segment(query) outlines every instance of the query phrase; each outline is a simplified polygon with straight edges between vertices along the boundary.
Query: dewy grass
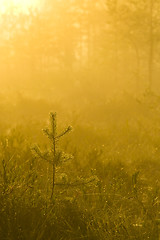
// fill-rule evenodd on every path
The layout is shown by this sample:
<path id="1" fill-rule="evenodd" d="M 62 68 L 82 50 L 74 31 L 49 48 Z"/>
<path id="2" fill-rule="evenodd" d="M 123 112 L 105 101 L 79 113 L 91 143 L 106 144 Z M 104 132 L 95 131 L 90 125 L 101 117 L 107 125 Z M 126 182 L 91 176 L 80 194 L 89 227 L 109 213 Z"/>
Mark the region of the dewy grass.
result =
<path id="1" fill-rule="evenodd" d="M 26 239 L 35 240 L 58 240 L 62 239 L 67 240 L 79 239 L 88 240 L 126 240 L 133 239 L 144 240 L 148 239 L 153 240 L 159 240 L 160 206 L 160 177 L 159 144 L 160 140 L 159 133 L 159 112 L 149 112 L 149 117 L 157 114 L 157 118 L 151 119 L 146 117 L 146 111 L 143 118 L 139 120 L 141 124 L 125 124 L 126 115 L 123 116 L 124 125 L 119 126 L 116 118 L 111 115 L 112 123 L 108 121 L 104 123 L 103 127 L 95 123 L 96 129 L 91 123 L 86 125 L 84 121 L 77 120 L 77 124 L 74 123 L 74 131 L 68 139 L 64 138 L 64 142 L 59 141 L 70 131 L 70 127 L 59 133 L 57 127 L 57 120 L 55 113 L 50 114 L 49 126 L 43 130 L 48 139 L 38 134 L 43 125 L 43 120 L 37 122 L 37 129 L 31 120 L 27 127 L 27 123 L 25 120 L 22 127 L 17 127 L 0 137 L 0 240 L 21 240 Z M 34 157 L 30 149 L 32 142 L 40 143 L 40 147 L 34 147 Z M 72 161 L 65 161 L 70 159 L 70 155 L 66 154 L 62 150 L 73 154 Z M 28 128 L 32 131 L 33 138 L 28 138 Z M 95 176 L 97 176 L 97 180 L 92 181 Z M 157 125 L 153 123 L 157 120 Z M 45 142 L 49 142 L 48 147 Z"/>

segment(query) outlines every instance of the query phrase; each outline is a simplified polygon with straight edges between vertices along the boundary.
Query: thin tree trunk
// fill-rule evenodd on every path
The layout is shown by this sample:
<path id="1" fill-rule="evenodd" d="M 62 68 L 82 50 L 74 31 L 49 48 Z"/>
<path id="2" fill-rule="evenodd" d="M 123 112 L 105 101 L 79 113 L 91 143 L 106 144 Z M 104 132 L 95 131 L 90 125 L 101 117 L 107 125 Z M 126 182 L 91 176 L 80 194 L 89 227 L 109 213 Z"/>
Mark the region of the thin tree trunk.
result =
<path id="1" fill-rule="evenodd" d="M 149 34 L 149 42 L 150 40 L 149 47 L 149 89 L 151 92 L 153 85 L 153 61 L 154 55 L 153 50 L 154 52 L 153 32 L 153 0 L 150 0 L 150 19 Z"/>
<path id="2" fill-rule="evenodd" d="M 115 83 L 117 86 L 118 76 L 118 27 L 117 23 L 118 25 L 117 13 L 118 1 L 116 0 L 115 3 L 115 17 L 114 21 L 115 33 L 115 41 L 114 39 L 115 43 L 115 51 L 114 49 L 115 53 L 115 61 L 114 65 L 115 73 Z"/>
<path id="3" fill-rule="evenodd" d="M 137 61 L 136 66 L 136 82 L 135 84 L 136 94 L 138 93 L 140 84 L 140 54 L 139 49 L 137 45 L 133 40 L 131 36 L 129 36 L 129 41 L 133 47 L 135 52 L 136 58 L 136 63 Z"/>
<path id="4" fill-rule="evenodd" d="M 52 187 L 51 198 L 52 200 L 53 196 L 55 185 L 55 162 L 56 150 L 56 146 L 55 137 L 53 140 L 53 156 L 52 171 Z"/>

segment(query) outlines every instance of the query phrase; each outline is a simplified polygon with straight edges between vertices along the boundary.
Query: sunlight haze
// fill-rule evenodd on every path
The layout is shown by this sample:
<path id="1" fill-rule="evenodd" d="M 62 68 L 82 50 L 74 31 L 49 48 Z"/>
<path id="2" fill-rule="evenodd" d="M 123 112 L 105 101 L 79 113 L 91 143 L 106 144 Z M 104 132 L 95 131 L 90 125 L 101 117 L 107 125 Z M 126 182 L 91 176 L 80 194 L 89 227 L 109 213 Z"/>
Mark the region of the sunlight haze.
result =
<path id="1" fill-rule="evenodd" d="M 0 0 L 0 240 L 160 240 L 160 0 Z"/>
<path id="2" fill-rule="evenodd" d="M 28 8 L 37 8 L 39 3 L 38 2 L 40 1 L 36 0 L 0 0 L 0 10 L 2 13 L 7 12 L 7 9 L 14 6 L 15 7 L 19 10 L 17 11 L 21 11 L 23 12 L 27 11 Z"/>

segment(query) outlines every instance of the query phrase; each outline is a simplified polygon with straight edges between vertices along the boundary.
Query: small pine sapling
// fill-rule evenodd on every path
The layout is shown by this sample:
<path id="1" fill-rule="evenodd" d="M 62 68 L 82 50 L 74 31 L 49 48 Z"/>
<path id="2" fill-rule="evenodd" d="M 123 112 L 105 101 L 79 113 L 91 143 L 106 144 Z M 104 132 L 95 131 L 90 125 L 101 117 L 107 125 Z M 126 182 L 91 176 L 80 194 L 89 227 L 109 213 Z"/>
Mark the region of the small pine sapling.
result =
<path id="1" fill-rule="evenodd" d="M 55 181 L 56 167 L 60 164 L 67 158 L 69 158 L 67 155 L 57 149 L 58 145 L 58 142 L 61 138 L 72 130 L 72 127 L 70 126 L 65 129 L 59 135 L 57 132 L 57 122 L 56 113 L 52 113 L 51 111 L 50 116 L 50 126 L 47 128 L 43 129 L 43 133 L 47 136 L 50 141 L 50 149 L 45 152 L 42 152 L 37 145 L 33 149 L 35 154 L 42 159 L 46 160 L 48 162 L 52 165 L 52 183 L 51 200 L 53 197 L 55 185 Z"/>

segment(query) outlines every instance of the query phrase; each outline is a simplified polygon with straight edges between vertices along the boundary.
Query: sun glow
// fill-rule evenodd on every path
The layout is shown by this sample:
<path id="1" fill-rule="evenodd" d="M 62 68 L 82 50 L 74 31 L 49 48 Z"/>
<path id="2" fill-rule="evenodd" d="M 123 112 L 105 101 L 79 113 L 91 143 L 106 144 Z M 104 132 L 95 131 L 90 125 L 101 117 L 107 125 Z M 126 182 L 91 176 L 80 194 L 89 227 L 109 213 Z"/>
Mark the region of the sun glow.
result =
<path id="1" fill-rule="evenodd" d="M 27 12 L 28 9 L 34 8 L 38 8 L 39 6 L 39 1 L 37 0 L 0 0 L 0 9 L 1 13 L 4 13 L 8 11 L 8 9 L 14 6 L 17 10 L 17 11 L 26 12 Z"/>

